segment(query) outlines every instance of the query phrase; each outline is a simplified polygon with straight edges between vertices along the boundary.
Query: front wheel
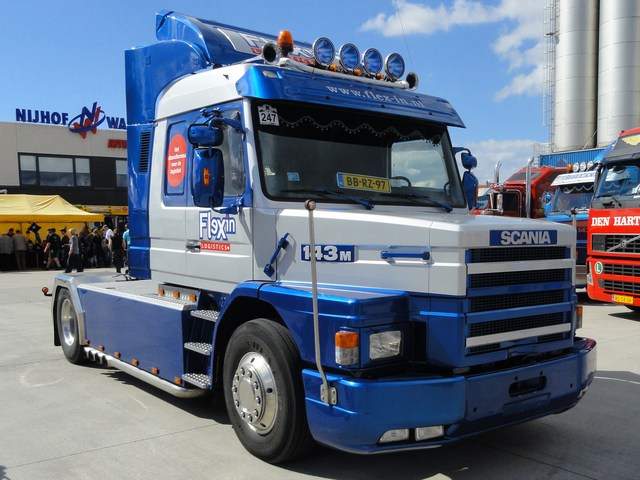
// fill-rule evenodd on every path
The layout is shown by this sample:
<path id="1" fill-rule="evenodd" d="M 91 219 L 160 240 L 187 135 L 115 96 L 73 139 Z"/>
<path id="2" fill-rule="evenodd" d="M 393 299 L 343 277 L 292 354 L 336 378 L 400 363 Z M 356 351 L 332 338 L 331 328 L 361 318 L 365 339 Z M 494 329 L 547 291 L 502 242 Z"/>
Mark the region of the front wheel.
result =
<path id="1" fill-rule="evenodd" d="M 61 347 L 66 358 L 72 363 L 76 364 L 81 363 L 84 359 L 84 350 L 80 338 L 78 317 L 73 304 L 70 293 L 67 289 L 63 288 L 57 292 L 56 309 L 56 324 Z"/>
<path id="2" fill-rule="evenodd" d="M 281 325 L 266 319 L 256 319 L 241 325 L 233 334 L 226 351 L 223 372 L 224 392 L 226 407 L 234 430 L 240 441 L 249 452 L 265 461 L 275 464 L 291 460 L 304 454 L 312 443 L 306 417 L 304 395 L 301 374 L 301 362 L 297 348 L 288 330 Z"/>

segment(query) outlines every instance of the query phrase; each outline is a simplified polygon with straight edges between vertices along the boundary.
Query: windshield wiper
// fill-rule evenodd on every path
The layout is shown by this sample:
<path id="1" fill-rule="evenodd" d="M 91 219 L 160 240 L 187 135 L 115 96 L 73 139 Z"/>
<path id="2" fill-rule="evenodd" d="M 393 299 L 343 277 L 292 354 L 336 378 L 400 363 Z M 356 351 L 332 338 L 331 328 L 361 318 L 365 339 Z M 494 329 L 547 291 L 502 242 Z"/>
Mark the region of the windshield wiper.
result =
<path id="1" fill-rule="evenodd" d="M 303 189 L 289 189 L 281 190 L 282 193 L 316 193 L 321 194 L 330 195 L 344 199 L 346 199 L 364 206 L 369 210 L 374 209 L 374 204 L 367 200 L 356 197 L 350 196 L 333 190 L 325 189 L 301 188 Z"/>
<path id="2" fill-rule="evenodd" d="M 417 203 L 417 200 L 426 200 L 430 204 L 441 208 L 449 212 L 453 210 L 452 206 L 446 203 L 440 202 L 436 200 L 430 198 L 429 196 L 412 193 L 404 193 L 384 192 L 379 195 L 386 196 L 393 196 L 403 198 L 408 198 L 413 200 Z"/>

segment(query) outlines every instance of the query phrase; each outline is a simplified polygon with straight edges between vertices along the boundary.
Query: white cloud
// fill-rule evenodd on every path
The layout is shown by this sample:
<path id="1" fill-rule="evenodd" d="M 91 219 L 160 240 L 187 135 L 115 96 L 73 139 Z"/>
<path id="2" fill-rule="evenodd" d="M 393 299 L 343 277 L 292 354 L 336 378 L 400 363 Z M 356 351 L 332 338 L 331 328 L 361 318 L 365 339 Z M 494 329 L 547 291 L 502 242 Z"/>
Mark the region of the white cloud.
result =
<path id="1" fill-rule="evenodd" d="M 500 170 L 500 180 L 504 181 L 519 169 L 525 167 L 529 158 L 538 154 L 533 150 L 536 144 L 533 140 L 519 139 L 501 141 L 495 140 L 486 140 L 479 142 L 465 144 L 464 146 L 469 148 L 478 161 L 478 167 L 473 171 L 482 186 L 486 181 L 493 182 L 495 166 L 498 162 L 502 162 Z"/>
<path id="2" fill-rule="evenodd" d="M 501 0 L 497 5 L 490 5 L 478 0 L 454 0 L 447 5 L 441 3 L 437 6 L 433 7 L 404 0 L 397 0 L 398 12 L 395 11 L 396 2 L 391 2 L 395 13 L 388 15 L 381 13 L 368 20 L 361 26 L 362 30 L 377 31 L 386 36 L 415 35 L 432 35 L 440 31 L 447 31 L 454 27 L 483 24 L 499 24 L 501 28 L 492 47 L 497 56 L 507 63 L 509 71 L 514 75 L 509 84 L 498 91 L 495 96 L 496 100 L 502 100 L 513 95 L 541 95 L 544 76 L 543 65 L 544 46 L 542 41 L 543 5 L 535 0 Z"/>

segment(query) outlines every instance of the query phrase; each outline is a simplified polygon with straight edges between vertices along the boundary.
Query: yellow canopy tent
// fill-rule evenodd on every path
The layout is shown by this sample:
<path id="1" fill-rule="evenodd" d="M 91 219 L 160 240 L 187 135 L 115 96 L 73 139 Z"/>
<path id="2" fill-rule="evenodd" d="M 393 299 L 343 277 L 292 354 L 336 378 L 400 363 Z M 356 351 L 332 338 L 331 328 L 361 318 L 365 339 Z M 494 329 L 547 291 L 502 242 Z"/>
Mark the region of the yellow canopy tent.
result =
<path id="1" fill-rule="evenodd" d="M 104 222 L 104 215 L 86 212 L 74 206 L 58 195 L 0 194 L 0 234 L 7 232 L 9 228 L 20 229 L 24 234 L 28 234 L 28 228 L 34 222 L 41 228 L 39 233 L 44 241 L 48 228 L 54 228 L 58 231 L 64 228 L 75 228 L 81 231 L 86 225 L 92 227 L 94 222 Z"/>

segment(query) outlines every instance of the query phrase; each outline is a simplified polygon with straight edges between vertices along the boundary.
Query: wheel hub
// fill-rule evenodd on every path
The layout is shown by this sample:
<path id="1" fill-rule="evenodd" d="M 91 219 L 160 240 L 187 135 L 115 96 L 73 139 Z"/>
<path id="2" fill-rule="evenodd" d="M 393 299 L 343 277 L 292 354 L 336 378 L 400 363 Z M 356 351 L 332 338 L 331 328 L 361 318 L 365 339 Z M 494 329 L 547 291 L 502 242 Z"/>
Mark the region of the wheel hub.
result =
<path id="1" fill-rule="evenodd" d="M 274 376 L 265 358 L 256 352 L 249 352 L 242 357 L 235 372 L 231 386 L 234 405 L 241 418 L 252 428 L 256 431 L 263 434 L 268 432 L 273 428 L 277 412 L 277 394 Z"/>
<path id="2" fill-rule="evenodd" d="M 62 303 L 60 310 L 60 321 L 62 332 L 62 339 L 67 346 L 72 346 L 74 343 L 77 335 L 74 311 L 71 302 L 68 298 L 65 298 Z"/>

